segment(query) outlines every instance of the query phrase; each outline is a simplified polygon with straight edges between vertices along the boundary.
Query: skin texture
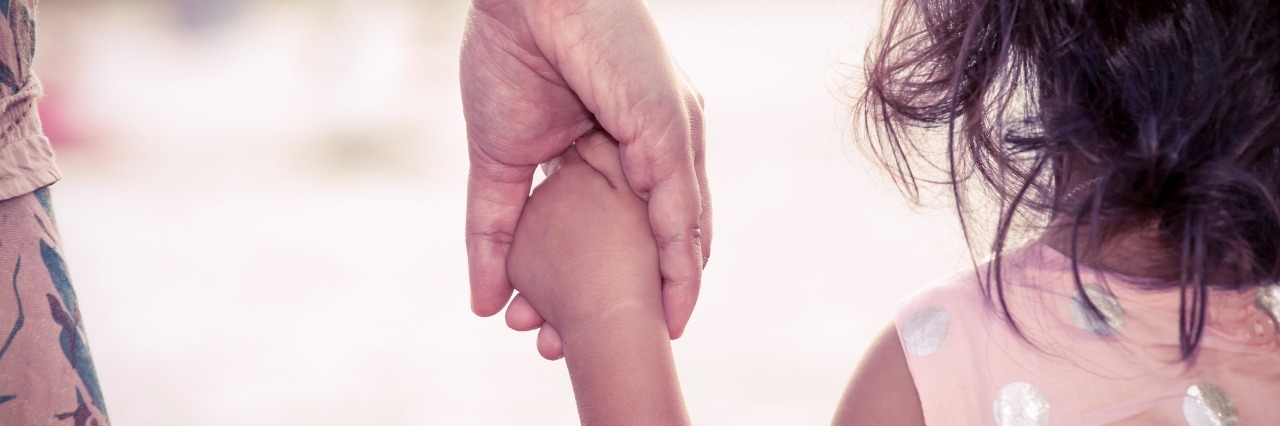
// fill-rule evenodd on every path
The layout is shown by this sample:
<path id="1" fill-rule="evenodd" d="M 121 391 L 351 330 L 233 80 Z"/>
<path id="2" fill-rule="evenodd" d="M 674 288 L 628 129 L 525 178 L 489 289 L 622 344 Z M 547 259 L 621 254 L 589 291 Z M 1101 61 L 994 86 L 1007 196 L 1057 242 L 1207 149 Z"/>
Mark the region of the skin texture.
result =
<path id="1" fill-rule="evenodd" d="M 536 167 L 564 153 L 575 140 L 598 128 L 618 139 L 624 185 L 647 202 L 649 228 L 658 246 L 665 323 L 671 339 L 682 335 L 697 299 L 702 268 L 708 256 L 711 237 L 711 209 L 703 158 L 702 99 L 671 59 L 642 0 L 476 0 L 471 7 L 462 48 L 460 81 L 468 135 L 470 165 L 466 233 L 473 312 L 486 317 L 500 311 L 512 294 L 506 263 L 516 225 L 520 219 Z M 541 327 L 546 314 L 517 296 L 508 308 L 507 320 L 512 329 L 525 330 Z M 539 339 L 539 351 L 555 359 L 561 350 L 554 339 Z M 547 326 L 542 332 L 554 336 L 555 329 Z"/>
<path id="2" fill-rule="evenodd" d="M 538 340 L 556 340 L 562 344 L 582 424 L 688 424 L 663 315 L 657 247 L 647 219 L 646 204 L 626 186 L 616 144 L 599 132 L 583 138 L 549 168 L 549 177 L 532 193 L 516 231 L 508 262 L 511 282 L 520 293 L 520 303 L 527 303 L 546 319 Z"/>
<path id="3" fill-rule="evenodd" d="M 895 327 L 891 323 L 876 339 L 868 350 L 851 378 L 835 414 L 832 424 L 842 426 L 875 425 L 925 425 L 920 399 L 912 377 Z"/>

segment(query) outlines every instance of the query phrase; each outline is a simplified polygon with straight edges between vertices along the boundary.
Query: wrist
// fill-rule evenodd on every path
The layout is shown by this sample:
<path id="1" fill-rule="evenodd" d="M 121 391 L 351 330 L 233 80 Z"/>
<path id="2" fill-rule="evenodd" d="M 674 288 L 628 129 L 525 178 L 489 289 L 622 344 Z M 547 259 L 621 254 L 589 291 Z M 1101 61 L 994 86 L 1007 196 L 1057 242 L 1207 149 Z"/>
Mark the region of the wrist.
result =
<path id="1" fill-rule="evenodd" d="M 573 346 L 584 346 L 590 342 L 615 337 L 663 342 L 669 340 L 666 331 L 664 314 L 659 300 L 657 303 L 634 299 L 599 303 L 561 313 L 553 324 L 560 333 L 566 347 Z"/>
<path id="2" fill-rule="evenodd" d="M 562 332 L 565 361 L 569 371 L 582 424 L 602 424 L 641 425 L 658 424 L 681 425 L 689 423 L 682 397 L 661 306 L 635 302 L 619 304 L 600 310 L 594 318 L 583 318 Z"/>
<path id="3" fill-rule="evenodd" d="M 553 298 L 552 310 L 546 318 L 566 338 L 603 333 L 608 333 L 608 329 L 624 326 L 631 328 L 642 326 L 653 326 L 666 330 L 661 291 L 662 283 L 658 268 L 646 268 L 623 262 L 587 260 L 590 263 L 604 263 L 618 265 L 606 273 L 568 274 L 570 282 L 562 281 L 561 291 L 573 292 L 565 297 Z"/>

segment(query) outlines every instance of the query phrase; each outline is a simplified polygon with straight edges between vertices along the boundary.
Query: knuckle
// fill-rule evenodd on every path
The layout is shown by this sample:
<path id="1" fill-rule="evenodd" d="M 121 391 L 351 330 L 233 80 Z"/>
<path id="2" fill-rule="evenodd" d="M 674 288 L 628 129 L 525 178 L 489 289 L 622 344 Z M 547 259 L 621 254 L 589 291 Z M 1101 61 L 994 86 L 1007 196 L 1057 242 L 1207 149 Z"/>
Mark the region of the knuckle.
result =
<path id="1" fill-rule="evenodd" d="M 659 247 L 665 250 L 688 248 L 692 248 L 696 244 L 700 244 L 700 237 L 697 233 L 696 228 L 686 232 L 663 236 L 660 236 L 655 240 Z"/>
<path id="2" fill-rule="evenodd" d="M 487 242 L 501 244 L 509 244 L 513 239 L 513 234 L 507 231 L 489 230 L 483 230 L 479 231 L 471 231 L 467 232 L 466 239 L 467 243 L 471 244 L 475 242 Z"/>

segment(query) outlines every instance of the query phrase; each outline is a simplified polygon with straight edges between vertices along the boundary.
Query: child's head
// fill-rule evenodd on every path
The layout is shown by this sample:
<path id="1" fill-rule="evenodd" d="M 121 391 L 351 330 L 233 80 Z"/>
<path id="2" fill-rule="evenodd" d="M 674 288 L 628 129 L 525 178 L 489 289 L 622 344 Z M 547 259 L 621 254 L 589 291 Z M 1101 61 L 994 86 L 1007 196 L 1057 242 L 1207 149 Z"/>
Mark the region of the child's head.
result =
<path id="1" fill-rule="evenodd" d="M 867 88 L 857 105 L 871 137 L 867 146 L 911 197 L 918 197 L 918 180 L 948 183 L 955 194 L 962 222 L 966 224 L 968 191 L 978 189 L 993 195 L 1000 209 L 991 251 L 1000 252 L 1013 229 L 1065 230 L 1076 259 L 1088 259 L 1118 237 L 1146 235 L 1149 259 L 1165 259 L 1148 274 L 1181 284 L 1188 300 L 1182 314 L 1184 355 L 1194 348 L 1202 327 L 1207 286 L 1237 287 L 1280 278 L 1280 24 L 1280 2 L 1269 0 L 1173 0 L 1168 2 L 1115 0 L 896 0 L 886 15 L 880 39 L 867 51 Z M 927 178 L 928 170 L 944 172 L 941 179 Z M 929 146 L 928 140 L 946 140 L 946 147 Z M 944 132 L 945 138 L 929 138 L 931 131 Z"/>

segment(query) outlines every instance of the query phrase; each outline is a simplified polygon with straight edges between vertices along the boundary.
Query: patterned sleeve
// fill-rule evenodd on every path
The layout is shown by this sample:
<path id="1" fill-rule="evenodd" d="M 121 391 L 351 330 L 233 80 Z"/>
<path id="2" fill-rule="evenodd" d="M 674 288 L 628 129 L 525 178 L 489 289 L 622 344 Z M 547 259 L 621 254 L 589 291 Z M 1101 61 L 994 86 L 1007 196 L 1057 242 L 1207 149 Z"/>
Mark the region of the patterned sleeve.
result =
<path id="1" fill-rule="evenodd" d="M 27 83 L 31 76 L 31 66 L 35 52 L 35 17 L 37 0 L 0 0 L 0 11 L 3 15 L 3 20 L 0 20 L 0 83 L 3 87 L 3 94 L 7 96 L 19 92 Z"/>

